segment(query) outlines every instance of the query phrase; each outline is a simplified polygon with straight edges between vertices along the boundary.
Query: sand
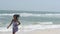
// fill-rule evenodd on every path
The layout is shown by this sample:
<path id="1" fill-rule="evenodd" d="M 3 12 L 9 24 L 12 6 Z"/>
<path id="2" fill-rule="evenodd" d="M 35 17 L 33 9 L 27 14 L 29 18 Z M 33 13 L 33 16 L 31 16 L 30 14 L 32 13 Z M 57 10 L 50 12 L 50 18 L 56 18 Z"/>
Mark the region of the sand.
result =
<path id="1" fill-rule="evenodd" d="M 28 32 L 18 32 L 15 34 L 60 34 L 60 28 L 55 28 L 57 29 L 46 29 L 42 30 L 42 28 L 40 31 L 40 29 Z M 0 32 L 0 34 L 12 34 L 12 32 Z"/>
<path id="2" fill-rule="evenodd" d="M 60 34 L 60 29 L 46 29 L 44 30 L 38 30 L 32 31 L 26 34 Z"/>

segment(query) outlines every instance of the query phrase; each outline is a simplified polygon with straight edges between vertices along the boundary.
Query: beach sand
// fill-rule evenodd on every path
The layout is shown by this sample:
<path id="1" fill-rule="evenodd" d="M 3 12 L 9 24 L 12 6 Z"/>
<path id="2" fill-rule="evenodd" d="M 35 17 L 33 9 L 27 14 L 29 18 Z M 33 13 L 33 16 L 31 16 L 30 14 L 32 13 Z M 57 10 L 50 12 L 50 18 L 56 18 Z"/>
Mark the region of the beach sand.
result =
<path id="1" fill-rule="evenodd" d="M 18 32 L 15 34 L 60 34 L 60 28 L 55 28 L 57 29 L 43 29 L 45 30 L 41 29 L 40 31 L 40 29 L 28 32 Z M 12 32 L 0 32 L 0 34 L 12 34 Z"/>

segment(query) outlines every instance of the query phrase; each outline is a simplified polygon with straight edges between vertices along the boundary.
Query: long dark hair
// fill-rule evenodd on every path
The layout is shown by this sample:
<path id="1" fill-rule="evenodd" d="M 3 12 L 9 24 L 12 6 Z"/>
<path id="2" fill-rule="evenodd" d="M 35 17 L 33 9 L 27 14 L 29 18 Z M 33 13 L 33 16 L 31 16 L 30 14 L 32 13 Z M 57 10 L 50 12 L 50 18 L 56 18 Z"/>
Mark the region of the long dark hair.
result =
<path id="1" fill-rule="evenodd" d="M 17 14 L 13 15 L 13 17 L 16 16 L 17 21 L 18 20 L 20 16 Z"/>

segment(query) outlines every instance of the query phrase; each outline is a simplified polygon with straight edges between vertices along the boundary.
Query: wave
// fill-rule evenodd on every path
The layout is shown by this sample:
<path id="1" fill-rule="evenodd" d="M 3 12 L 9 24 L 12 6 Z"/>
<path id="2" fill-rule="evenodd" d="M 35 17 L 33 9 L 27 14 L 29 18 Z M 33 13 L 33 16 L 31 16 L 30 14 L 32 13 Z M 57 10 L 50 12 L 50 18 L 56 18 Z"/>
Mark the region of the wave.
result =
<path id="1" fill-rule="evenodd" d="M 26 13 L 21 13 L 20 15 L 23 17 L 27 17 L 31 16 L 38 17 L 50 17 L 55 16 L 53 17 L 60 16 L 60 14 L 38 14 Z"/>
<path id="2" fill-rule="evenodd" d="M 0 16 L 11 16 L 15 14 L 13 14 L 0 14 Z"/>
<path id="3" fill-rule="evenodd" d="M 40 25 L 36 24 L 38 25 L 23 25 L 19 26 L 19 31 L 26 32 L 35 30 L 39 29 L 43 30 L 41 29 L 47 29 L 56 28 L 60 28 L 60 25 Z M 12 30 L 11 26 L 9 29 L 5 28 L 0 28 L 0 31 L 4 32 L 8 31 L 12 31 Z"/>
<path id="4" fill-rule="evenodd" d="M 60 14 L 38 14 L 26 13 L 13 13 L 11 14 L 0 14 L 0 16 L 5 16 L 3 15 L 7 16 L 11 16 L 15 14 L 18 14 L 22 17 L 31 17 L 29 16 L 38 17 L 55 17 L 59 16 L 60 18 Z"/>
<path id="5" fill-rule="evenodd" d="M 50 25 L 54 23 L 52 22 L 36 22 L 36 24 L 44 24 L 45 25 L 50 24 Z M 34 23 L 35 25 L 35 22 Z"/>

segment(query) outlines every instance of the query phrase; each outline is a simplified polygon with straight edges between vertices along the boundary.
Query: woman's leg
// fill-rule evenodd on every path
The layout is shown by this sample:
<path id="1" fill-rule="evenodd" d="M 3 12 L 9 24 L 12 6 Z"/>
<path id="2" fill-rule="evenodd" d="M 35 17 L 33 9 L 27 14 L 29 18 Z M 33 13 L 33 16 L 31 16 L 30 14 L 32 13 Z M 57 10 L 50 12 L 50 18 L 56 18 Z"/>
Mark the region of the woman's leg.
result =
<path id="1" fill-rule="evenodd" d="M 15 34 L 15 32 L 12 33 Z"/>

